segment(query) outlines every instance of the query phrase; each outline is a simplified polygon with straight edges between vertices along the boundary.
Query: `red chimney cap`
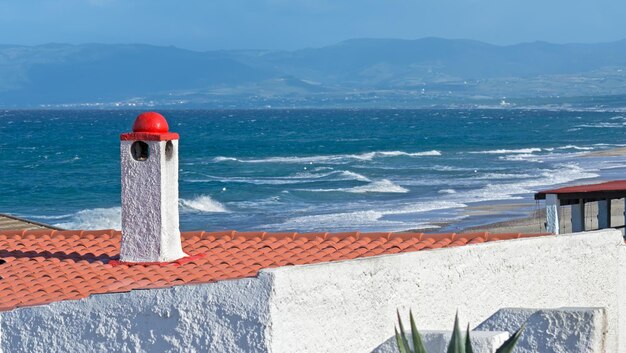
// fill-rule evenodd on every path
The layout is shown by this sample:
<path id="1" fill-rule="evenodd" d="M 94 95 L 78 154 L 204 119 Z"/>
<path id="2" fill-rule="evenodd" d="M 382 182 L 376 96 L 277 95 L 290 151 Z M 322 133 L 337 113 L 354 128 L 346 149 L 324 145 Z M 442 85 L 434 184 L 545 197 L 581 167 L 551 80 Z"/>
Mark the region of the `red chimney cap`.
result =
<path id="1" fill-rule="evenodd" d="M 163 133 L 167 133 L 169 131 L 169 127 L 167 122 L 165 118 L 160 114 L 156 112 L 144 112 L 139 115 L 136 119 L 133 125 L 133 132 Z"/>
<path id="2" fill-rule="evenodd" d="M 133 125 L 133 133 L 125 133 L 121 135 L 121 140 L 141 140 L 160 141 L 177 139 L 180 137 L 175 133 L 169 133 L 169 126 L 164 116 L 156 112 L 144 112 L 137 117 Z"/>

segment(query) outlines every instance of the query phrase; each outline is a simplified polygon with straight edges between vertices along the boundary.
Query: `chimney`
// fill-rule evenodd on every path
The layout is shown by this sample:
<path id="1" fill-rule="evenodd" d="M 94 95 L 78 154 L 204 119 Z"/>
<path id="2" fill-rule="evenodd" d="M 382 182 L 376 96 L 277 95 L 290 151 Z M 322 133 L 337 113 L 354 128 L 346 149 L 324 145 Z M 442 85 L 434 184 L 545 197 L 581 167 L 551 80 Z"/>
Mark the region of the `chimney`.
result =
<path id="1" fill-rule="evenodd" d="M 174 261 L 187 255 L 182 251 L 179 227 L 178 194 L 178 134 L 169 132 L 168 123 L 161 114 L 154 112 L 144 112 L 137 117 L 133 126 L 133 132 L 121 134 L 121 173 L 122 219 L 121 262 L 165 262 Z"/>

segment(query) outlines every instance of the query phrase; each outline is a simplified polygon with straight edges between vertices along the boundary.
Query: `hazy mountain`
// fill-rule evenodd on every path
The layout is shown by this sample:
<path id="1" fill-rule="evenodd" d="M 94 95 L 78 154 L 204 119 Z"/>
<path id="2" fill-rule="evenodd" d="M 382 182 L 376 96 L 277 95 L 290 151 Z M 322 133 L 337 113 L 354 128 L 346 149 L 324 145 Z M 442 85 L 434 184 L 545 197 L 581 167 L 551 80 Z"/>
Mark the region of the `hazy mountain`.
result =
<path id="1" fill-rule="evenodd" d="M 29 47 L 6 46 L 0 48 L 0 105 L 13 104 L 72 103 L 116 100 L 181 90 L 193 90 L 222 85 L 232 85 L 271 78 L 273 75 L 258 69 L 254 69 L 231 58 L 228 53 L 218 52 L 197 52 L 171 47 L 161 47 L 142 45 L 112 45 L 94 44 L 78 45 L 51 44 L 39 46 Z"/>
<path id="2" fill-rule="evenodd" d="M 142 104 L 152 100 L 155 104 L 216 105 L 239 106 L 306 102 L 322 105 L 332 101 L 348 101 L 358 95 L 358 99 L 393 99 L 419 93 L 418 100 L 427 97 L 487 97 L 514 96 L 525 97 L 553 95 L 597 95 L 626 93 L 626 41 L 596 44 L 554 44 L 538 42 L 506 46 L 498 46 L 475 41 L 427 38 L 416 40 L 376 39 L 354 39 L 326 47 L 287 51 L 221 51 L 199 52 L 170 47 L 92 44 L 78 45 L 52 44 L 37 46 L 0 45 L 0 107 L 35 106 L 46 104 L 111 103 L 121 101 Z"/>

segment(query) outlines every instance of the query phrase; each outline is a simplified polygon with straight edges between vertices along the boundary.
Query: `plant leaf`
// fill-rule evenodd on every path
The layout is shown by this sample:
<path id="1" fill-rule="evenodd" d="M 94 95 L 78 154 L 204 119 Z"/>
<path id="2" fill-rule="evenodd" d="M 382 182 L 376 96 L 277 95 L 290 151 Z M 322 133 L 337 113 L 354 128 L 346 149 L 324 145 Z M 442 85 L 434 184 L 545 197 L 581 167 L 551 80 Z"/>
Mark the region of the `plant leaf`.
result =
<path id="1" fill-rule="evenodd" d="M 464 341 L 463 341 L 458 319 L 458 310 L 455 317 L 454 327 L 450 343 L 448 347 L 447 353 L 465 353 Z"/>
<path id="2" fill-rule="evenodd" d="M 415 323 L 412 311 L 410 311 L 410 320 L 412 339 L 414 351 L 414 353 L 427 353 L 427 352 L 423 344 L 423 342 L 420 334 Z"/>
<path id="3" fill-rule="evenodd" d="M 466 333 L 465 348 L 465 353 L 473 353 L 473 349 L 471 344 L 470 335 L 470 326 L 468 322 Z"/>
<path id="4" fill-rule="evenodd" d="M 496 353 L 511 353 L 515 347 L 525 327 L 525 323 L 506 341 L 505 341 L 503 345 L 499 347 L 496 351 Z"/>
<path id="5" fill-rule="evenodd" d="M 397 310 L 397 316 L 399 324 L 400 334 L 401 341 L 404 347 L 407 351 L 407 353 L 411 353 L 410 346 L 409 347 L 408 341 L 406 337 L 404 328 L 402 322 L 399 312 L 399 310 Z"/>
<path id="6" fill-rule="evenodd" d="M 398 332 L 397 328 L 394 327 L 395 332 L 395 336 L 399 352 L 402 353 L 411 353 L 409 349 L 409 347 L 407 347 L 402 339 L 402 338 Z"/>

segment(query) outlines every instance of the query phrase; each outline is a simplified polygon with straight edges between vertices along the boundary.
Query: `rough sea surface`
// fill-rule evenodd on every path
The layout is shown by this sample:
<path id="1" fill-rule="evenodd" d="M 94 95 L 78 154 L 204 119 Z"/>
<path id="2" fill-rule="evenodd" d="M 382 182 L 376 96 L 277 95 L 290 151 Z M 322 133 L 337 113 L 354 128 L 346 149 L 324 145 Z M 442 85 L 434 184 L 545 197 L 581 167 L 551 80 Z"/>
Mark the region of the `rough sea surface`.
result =
<path id="1" fill-rule="evenodd" d="M 214 111 L 161 111 L 169 121 L 171 131 L 180 133 L 180 192 L 181 230 L 218 230 L 225 229 L 287 231 L 396 231 L 417 228 L 434 228 L 437 224 L 453 222 L 442 230 L 450 230 L 523 215 L 529 210 L 522 208 L 496 215 L 466 216 L 467 207 L 489 203 L 526 203 L 533 206 L 532 193 L 546 187 L 619 178 L 626 179 L 626 157 L 585 157 L 590 152 L 626 146 L 626 118 L 617 113 L 525 110 L 248 110 Z M 130 130 L 138 111 L 79 111 L 39 110 L 35 111 L 0 111 L 0 211 L 56 225 L 63 228 L 86 229 L 120 228 L 120 191 L 119 134 Z"/>

